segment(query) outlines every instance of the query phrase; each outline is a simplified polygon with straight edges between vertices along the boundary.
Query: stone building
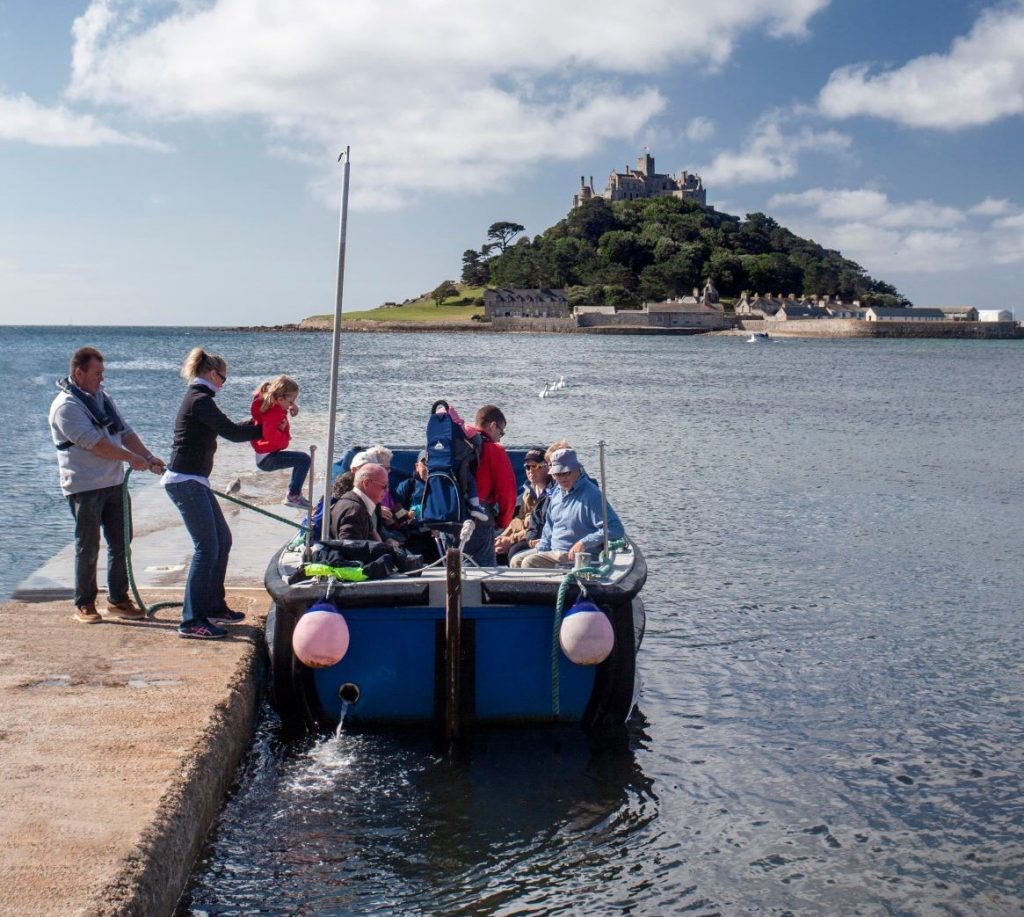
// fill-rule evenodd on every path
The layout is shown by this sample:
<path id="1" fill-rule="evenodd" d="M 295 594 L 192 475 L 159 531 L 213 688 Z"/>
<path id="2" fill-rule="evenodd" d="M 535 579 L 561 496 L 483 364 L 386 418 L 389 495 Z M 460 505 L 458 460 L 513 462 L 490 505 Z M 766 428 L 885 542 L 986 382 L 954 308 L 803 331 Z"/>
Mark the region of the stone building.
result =
<path id="1" fill-rule="evenodd" d="M 787 321 L 830 318 L 828 312 L 822 307 L 815 304 L 799 304 L 793 303 L 787 303 L 780 307 L 771 319 L 775 321 Z"/>
<path id="2" fill-rule="evenodd" d="M 492 288 L 484 291 L 484 314 L 487 319 L 506 317 L 517 318 L 565 318 L 571 314 L 567 290 L 561 289 Z"/>
<path id="3" fill-rule="evenodd" d="M 579 328 L 603 328 L 672 329 L 678 332 L 693 332 L 717 330 L 731 327 L 732 322 L 725 317 L 721 308 L 698 301 L 687 301 L 691 297 L 656 303 L 648 303 L 638 309 L 621 309 L 611 306 L 576 306 L 575 317 Z"/>
<path id="4" fill-rule="evenodd" d="M 970 306 L 939 306 L 939 310 L 943 313 L 947 320 L 960 321 L 978 321 L 979 318 L 977 309 Z"/>
<path id="5" fill-rule="evenodd" d="M 978 320 L 982 322 L 1012 322 L 1014 319 L 1013 311 L 1003 309 L 1001 310 L 979 310 L 978 316 Z"/>
<path id="6" fill-rule="evenodd" d="M 867 307 L 864 317 L 866 321 L 896 321 L 905 322 L 942 321 L 949 320 L 942 310 L 937 308 L 897 308 Z"/>
<path id="7" fill-rule="evenodd" d="M 572 208 L 579 207 L 584 201 L 599 197 L 612 201 L 665 196 L 694 201 L 706 207 L 706 192 L 700 175 L 682 170 L 676 176 L 655 172 L 655 158 L 646 152 L 639 156 L 636 170 L 626 166 L 623 173 L 613 171 L 610 175 L 605 190 L 599 194 L 595 191 L 592 176 L 588 185 L 581 175 L 579 189 L 573 197 Z"/>

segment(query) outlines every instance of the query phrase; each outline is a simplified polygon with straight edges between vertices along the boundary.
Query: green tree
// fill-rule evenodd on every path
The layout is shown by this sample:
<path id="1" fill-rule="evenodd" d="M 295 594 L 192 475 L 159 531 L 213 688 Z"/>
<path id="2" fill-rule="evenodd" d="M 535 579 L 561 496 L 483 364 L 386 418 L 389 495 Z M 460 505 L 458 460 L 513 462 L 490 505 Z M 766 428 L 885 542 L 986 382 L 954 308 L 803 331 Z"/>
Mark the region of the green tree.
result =
<path id="1" fill-rule="evenodd" d="M 445 280 L 437 287 L 430 294 L 435 303 L 435 307 L 440 307 L 446 299 L 459 295 L 459 291 L 455 283 L 450 280 Z"/>
<path id="2" fill-rule="evenodd" d="M 483 258 L 482 253 L 472 249 L 463 252 L 461 279 L 463 283 L 473 286 L 485 285 L 488 281 L 488 262 Z"/>
<path id="3" fill-rule="evenodd" d="M 738 256 L 725 249 L 716 249 L 712 254 L 706 265 L 708 275 L 721 295 L 734 296 L 744 287 L 745 283 L 742 264 Z"/>
<path id="4" fill-rule="evenodd" d="M 637 274 L 652 261 L 653 257 L 636 233 L 628 231 L 614 230 L 605 233 L 600 239 L 598 245 L 598 254 L 602 261 L 611 264 L 620 264 L 626 267 L 632 272 Z"/>
<path id="5" fill-rule="evenodd" d="M 492 240 L 493 245 L 499 249 L 501 253 L 505 252 L 508 246 L 515 237 L 524 231 L 525 227 L 517 223 L 505 221 L 502 221 L 491 224 L 487 231 L 487 238 Z"/>
<path id="6" fill-rule="evenodd" d="M 595 245 L 600 237 L 606 232 L 614 228 L 616 224 L 614 215 L 608 202 L 601 198 L 592 198 L 570 212 L 566 220 L 566 231 L 568 235 L 578 238 Z"/>

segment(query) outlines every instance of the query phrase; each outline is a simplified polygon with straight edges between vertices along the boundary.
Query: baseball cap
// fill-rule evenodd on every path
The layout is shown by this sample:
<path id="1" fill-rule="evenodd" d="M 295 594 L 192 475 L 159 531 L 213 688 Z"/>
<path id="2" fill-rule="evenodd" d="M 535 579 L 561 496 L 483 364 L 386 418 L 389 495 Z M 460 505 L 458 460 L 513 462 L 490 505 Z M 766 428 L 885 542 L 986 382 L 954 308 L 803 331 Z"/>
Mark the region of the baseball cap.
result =
<path id="1" fill-rule="evenodd" d="M 552 474 L 559 474 L 576 470 L 581 469 L 575 450 L 568 448 L 558 450 L 551 455 L 550 470 Z"/>

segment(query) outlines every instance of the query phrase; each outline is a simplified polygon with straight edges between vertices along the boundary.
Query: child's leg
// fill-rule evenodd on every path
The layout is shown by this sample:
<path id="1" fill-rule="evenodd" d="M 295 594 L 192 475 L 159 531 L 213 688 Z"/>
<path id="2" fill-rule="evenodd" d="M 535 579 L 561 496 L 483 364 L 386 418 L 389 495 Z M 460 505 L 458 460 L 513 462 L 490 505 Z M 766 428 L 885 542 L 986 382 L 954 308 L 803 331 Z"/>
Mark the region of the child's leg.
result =
<path id="1" fill-rule="evenodd" d="M 310 456 L 305 452 L 281 450 L 277 452 L 269 453 L 259 459 L 257 463 L 259 468 L 264 471 L 273 471 L 291 468 L 292 472 L 289 487 L 289 495 L 301 495 L 302 489 L 310 464 Z"/>

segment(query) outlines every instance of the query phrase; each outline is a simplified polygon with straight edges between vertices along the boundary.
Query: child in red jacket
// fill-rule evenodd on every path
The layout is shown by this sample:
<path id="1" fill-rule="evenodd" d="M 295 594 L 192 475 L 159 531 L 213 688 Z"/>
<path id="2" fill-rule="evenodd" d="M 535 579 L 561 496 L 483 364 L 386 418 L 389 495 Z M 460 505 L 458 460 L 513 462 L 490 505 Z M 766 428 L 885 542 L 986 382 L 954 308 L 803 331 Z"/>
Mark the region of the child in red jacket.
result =
<path id="1" fill-rule="evenodd" d="M 287 450 L 290 440 L 289 416 L 294 416 L 299 412 L 296 402 L 299 392 L 299 385 L 288 376 L 282 375 L 260 385 L 255 392 L 251 406 L 252 417 L 262 430 L 261 438 L 251 443 L 257 455 L 257 466 L 264 472 L 292 468 L 288 494 L 282 501 L 284 505 L 306 510 L 311 505 L 301 492 L 311 461 L 308 453 Z"/>

